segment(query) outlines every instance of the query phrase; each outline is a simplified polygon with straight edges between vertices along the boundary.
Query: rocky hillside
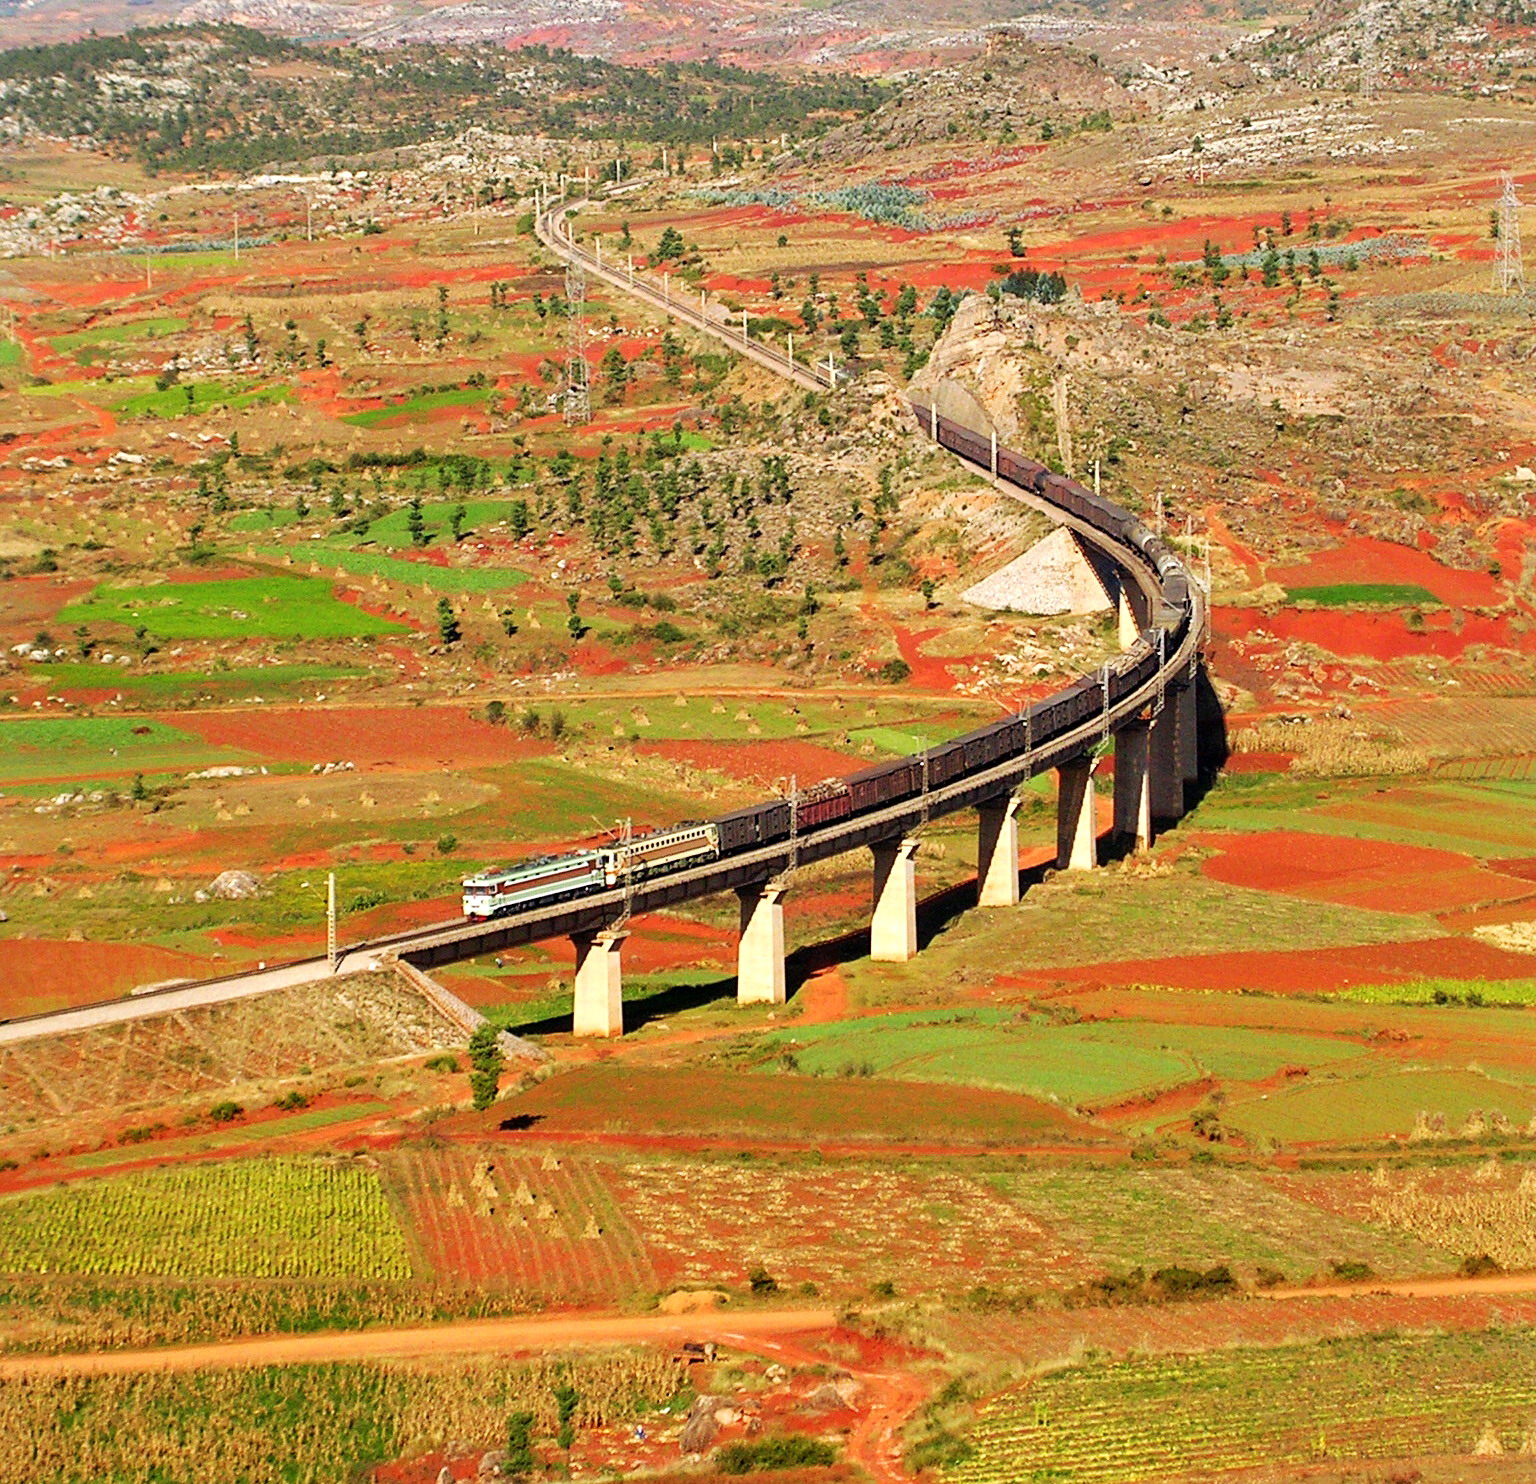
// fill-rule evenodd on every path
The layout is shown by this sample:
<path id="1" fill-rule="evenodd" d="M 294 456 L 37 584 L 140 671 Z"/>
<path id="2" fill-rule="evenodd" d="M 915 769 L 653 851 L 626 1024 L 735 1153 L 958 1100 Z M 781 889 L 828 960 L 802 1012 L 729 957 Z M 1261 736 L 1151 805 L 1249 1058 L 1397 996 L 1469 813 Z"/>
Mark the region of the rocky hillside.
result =
<path id="1" fill-rule="evenodd" d="M 1132 93 L 1092 53 L 1067 46 L 1038 43 L 1005 31 L 994 31 L 986 55 L 922 75 L 869 116 L 831 131 L 816 147 L 816 159 L 852 163 L 912 147 L 952 141 L 1006 144 L 1039 141 L 1048 125 L 1053 136 L 1082 127 L 1095 128 L 1141 115 L 1147 104 Z"/>

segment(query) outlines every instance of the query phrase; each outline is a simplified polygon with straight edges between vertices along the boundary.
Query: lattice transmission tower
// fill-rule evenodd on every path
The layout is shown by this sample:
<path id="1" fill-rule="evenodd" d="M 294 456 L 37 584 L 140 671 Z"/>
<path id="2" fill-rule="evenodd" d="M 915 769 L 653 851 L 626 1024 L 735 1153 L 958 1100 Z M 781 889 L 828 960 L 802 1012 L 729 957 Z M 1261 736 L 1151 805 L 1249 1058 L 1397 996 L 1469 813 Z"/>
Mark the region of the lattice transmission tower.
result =
<path id="1" fill-rule="evenodd" d="M 1519 222 L 1520 203 L 1516 194 L 1512 177 L 1507 171 L 1502 174 L 1503 191 L 1498 204 L 1498 249 L 1493 268 L 1493 286 L 1496 292 L 1507 293 L 1513 290 L 1523 295 L 1526 290 Z"/>
<path id="2" fill-rule="evenodd" d="M 567 351 L 563 400 L 564 421 L 568 426 L 589 423 L 592 415 L 589 368 L 586 356 L 585 308 L 586 304 L 586 275 L 579 263 L 568 263 L 566 271 L 567 329 Z"/>

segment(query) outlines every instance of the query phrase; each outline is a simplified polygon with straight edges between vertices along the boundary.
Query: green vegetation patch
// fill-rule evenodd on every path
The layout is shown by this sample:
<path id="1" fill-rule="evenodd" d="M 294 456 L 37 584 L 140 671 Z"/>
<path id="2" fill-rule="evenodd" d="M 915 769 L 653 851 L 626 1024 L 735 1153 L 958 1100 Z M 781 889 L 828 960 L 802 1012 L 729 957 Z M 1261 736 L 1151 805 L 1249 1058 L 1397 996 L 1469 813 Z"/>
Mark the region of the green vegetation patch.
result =
<path id="1" fill-rule="evenodd" d="M 1529 1334 L 1491 1332 L 1443 1337 L 1362 1339 L 1270 1350 L 1227 1350 L 1205 1355 L 1163 1357 L 1061 1369 L 1001 1395 L 983 1409 L 971 1434 L 974 1453 L 944 1473 L 956 1484 L 993 1484 L 1000 1480 L 1070 1480 L 1077 1484 L 1157 1480 L 1235 1470 L 1347 1460 L 1469 1453 L 1489 1427 L 1509 1453 L 1519 1452 L 1536 1401 L 1536 1338 Z"/>
<path id="2" fill-rule="evenodd" d="M 0 1201 L 0 1272 L 59 1272 L 180 1277 L 406 1279 L 413 1274 L 405 1240 L 376 1174 L 338 1161 L 258 1158 L 211 1164 L 185 1164 L 127 1176 L 77 1182 L 36 1195 L 23 1195 Z"/>
<path id="3" fill-rule="evenodd" d="M 1536 1005 L 1536 979 L 1500 980 L 1427 978 L 1404 982 L 1353 986 L 1337 994 L 1338 999 L 1367 1004 L 1465 1006 L 1471 1008 L 1487 1006 L 1506 1007 Z"/>
<path id="4" fill-rule="evenodd" d="M 35 667 L 36 673 L 47 681 L 51 690 L 58 692 L 88 690 L 117 692 L 147 704 L 161 705 L 197 695 L 225 701 L 259 694 L 265 699 L 348 680 L 366 678 L 369 672 L 360 668 L 314 664 L 282 664 L 208 672 L 145 671 L 86 663 L 66 663 Z"/>
<path id="5" fill-rule="evenodd" d="M 947 1138 L 983 1146 L 1043 1137 L 1094 1143 L 1111 1141 L 1111 1136 L 1071 1121 L 1067 1115 L 1036 1099 L 985 1090 L 960 1092 L 942 1086 L 927 1089 L 920 1099 L 900 1084 L 880 1079 L 836 1079 L 810 1084 L 800 1078 L 760 1076 L 705 1067 L 670 1069 L 605 1066 L 579 1068 L 548 1079 L 505 1105 L 508 1113 L 540 1116 L 544 1130 L 730 1134 L 773 1140 L 826 1138 L 925 1141 Z"/>
<path id="6" fill-rule="evenodd" d="M 185 382 L 162 389 L 158 388 L 131 396 L 119 404 L 118 411 L 125 418 L 147 417 L 169 419 L 207 412 L 216 407 L 238 410 L 253 405 L 292 401 L 294 392 L 288 385 L 258 386 L 243 382 Z"/>
<path id="7" fill-rule="evenodd" d="M 425 584 L 437 593 L 480 593 L 510 589 L 528 580 L 525 573 L 513 568 L 447 567 L 424 561 L 413 561 L 370 550 L 355 550 L 321 547 L 317 544 L 310 557 L 321 565 L 336 567 L 353 576 L 377 576 L 389 581 L 413 585 Z M 263 556 L 279 559 L 294 553 L 280 548 L 269 548 L 262 551 Z"/>
<path id="8" fill-rule="evenodd" d="M 1325 607 L 1370 606 L 1387 608 L 1439 606 L 1439 599 L 1424 587 L 1414 584 L 1372 583 L 1346 583 L 1296 587 L 1287 590 L 1287 597 L 1293 601 L 1306 602 Z"/>
<path id="9" fill-rule="evenodd" d="M 1228 775 L 1201 803 L 1194 817 L 1195 827 L 1253 831 L 1284 829 L 1457 851 L 1496 862 L 1498 857 L 1536 855 L 1536 780 L 1395 779 L 1386 789 L 1375 779 L 1302 780 L 1289 775 Z"/>
<path id="10" fill-rule="evenodd" d="M 344 638 L 402 632 L 402 627 L 336 599 L 329 582 L 318 577 L 274 576 L 120 587 L 101 585 L 87 598 L 60 611 L 59 622 L 73 624 L 115 623 L 134 628 L 143 627 L 155 637 L 216 639 L 258 637 L 306 639 Z"/>
<path id="11" fill-rule="evenodd" d="M 314 1109 L 294 1116 L 245 1125 L 227 1126 L 221 1131 L 179 1139 L 159 1140 L 148 1146 L 128 1145 L 69 1156 L 57 1162 L 69 1170 L 103 1170 L 116 1165 L 143 1161 L 147 1157 L 168 1159 L 256 1143 L 338 1124 L 389 1113 L 389 1104 L 367 1101 L 342 1103 L 333 1107 Z"/>
<path id="12" fill-rule="evenodd" d="M 0 340 L 0 367 L 7 367 L 18 366 L 24 363 L 24 354 L 22 346 L 18 342 L 11 340 Z"/>
<path id="13" fill-rule="evenodd" d="M 875 1075 L 914 1081 L 956 1083 L 1024 1093 L 1077 1105 L 1178 1085 L 1205 1076 L 1244 1081 L 1263 1079 L 1294 1062 L 1325 1064 L 1360 1056 L 1360 1048 L 1345 1041 L 1263 1030 L 1117 1021 L 1078 1025 L 1047 1024 L 1014 1016 L 1005 1011 L 972 1011 L 949 1015 L 897 1014 L 801 1028 L 773 1035 L 767 1043 L 791 1055 L 798 1070 L 816 1075 Z"/>
<path id="14" fill-rule="evenodd" d="M 0 779 L 11 782 L 39 779 L 171 770 L 249 760 L 247 755 L 232 749 L 214 746 L 193 735 L 157 721 L 123 716 L 119 717 L 28 718 L 0 723 Z"/>
<path id="15" fill-rule="evenodd" d="M 53 337 L 52 344 L 56 350 L 68 354 L 84 350 L 106 347 L 148 339 L 156 339 L 186 330 L 189 324 L 187 319 L 175 316 L 157 316 L 137 320 L 116 322 Z"/>
<path id="16" fill-rule="evenodd" d="M 380 408 L 345 414 L 339 419 L 344 423 L 361 427 L 373 427 L 397 421 L 406 421 L 445 409 L 458 408 L 484 407 L 489 394 L 483 389 L 457 389 L 419 394 L 399 403 Z"/>
<path id="17" fill-rule="evenodd" d="M 1249 1138 L 1266 1138 L 1282 1143 L 1351 1143 L 1410 1134 L 1420 1113 L 1443 1114 L 1451 1130 L 1464 1123 L 1473 1109 L 1500 1112 L 1523 1127 L 1536 1111 L 1536 1093 L 1471 1070 L 1417 1069 L 1346 1080 L 1314 1079 L 1270 1094 L 1266 1099 L 1239 1102 L 1222 1111 L 1222 1120 Z"/>
<path id="18" fill-rule="evenodd" d="M 912 1004 L 953 996 L 956 986 L 988 984 L 1007 966 L 1028 965 L 1032 973 L 1058 966 L 1124 961 L 1145 952 L 1155 942 L 1157 957 L 1227 952 L 1238 942 L 1246 949 L 1284 949 L 1398 941 L 1439 936 L 1444 932 L 1432 917 L 1344 907 L 1216 882 L 1180 869 L 1168 876 L 1143 878 L 1107 872 L 1065 874 L 1030 892 L 1030 910 L 1011 913 L 967 913 L 952 921 L 907 965 L 891 965 L 862 960 L 846 965 L 844 974 L 861 1005 Z"/>
<path id="19" fill-rule="evenodd" d="M 1261 1175 L 1216 1167 L 1149 1168 L 1134 1166 L 1109 1169 L 1063 1167 L 998 1176 L 998 1187 L 1108 1270 L 1181 1266 L 1202 1270 L 1221 1263 L 1277 1269 L 1294 1281 L 1328 1268 L 1336 1258 L 1365 1261 L 1377 1272 L 1410 1275 L 1454 1266 L 1462 1254 L 1447 1254 L 1414 1239 L 1358 1222 L 1296 1197 Z"/>
<path id="20" fill-rule="evenodd" d="M 660 1351 L 588 1358 L 548 1357 L 511 1365 L 502 1359 L 472 1359 L 428 1367 L 383 1363 L 327 1364 L 84 1378 L 27 1376 L 0 1382 L 0 1475 L 70 1484 L 157 1484 L 161 1480 L 303 1481 L 307 1484 L 348 1484 L 371 1474 L 371 1465 L 443 1448 L 465 1437 L 506 1440 L 509 1414 L 531 1413 L 537 1439 L 554 1439 L 561 1425 L 556 1390 L 567 1386 L 575 1397 L 574 1429 L 626 1424 L 672 1398 L 682 1382 L 677 1367 Z"/>

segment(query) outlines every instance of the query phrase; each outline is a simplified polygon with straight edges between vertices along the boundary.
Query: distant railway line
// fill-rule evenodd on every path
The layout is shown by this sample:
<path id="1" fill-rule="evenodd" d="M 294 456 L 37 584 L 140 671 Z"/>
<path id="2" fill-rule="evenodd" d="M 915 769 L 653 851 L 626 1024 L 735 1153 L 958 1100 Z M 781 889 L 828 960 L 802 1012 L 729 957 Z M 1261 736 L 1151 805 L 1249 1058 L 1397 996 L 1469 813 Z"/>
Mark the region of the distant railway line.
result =
<path id="1" fill-rule="evenodd" d="M 642 847 L 607 852 L 608 869 L 591 869 L 587 852 L 564 858 L 557 890 L 541 898 L 520 872 L 506 910 L 482 887 L 471 908 L 486 915 L 347 946 L 334 967 L 351 971 L 398 959 L 420 970 L 563 935 L 577 943 L 575 1031 L 599 1036 L 622 1033 L 621 948 L 631 916 L 734 889 L 741 902 L 738 999 L 778 1002 L 785 997 L 782 901 L 798 867 L 861 848 L 871 848 L 875 862 L 871 955 L 899 962 L 917 952 L 914 855 L 917 833 L 934 817 L 972 808 L 979 813 L 979 905 L 1004 907 L 1019 900 L 1015 789 L 1032 775 L 1058 770 L 1058 865 L 1091 869 L 1097 861 L 1093 774 L 1101 744 L 1115 740 L 1115 832 L 1139 849 L 1150 844 L 1155 821 L 1177 820 L 1200 769 L 1198 693 L 1206 618 L 1205 596 L 1168 544 L 1131 513 L 998 442 L 995 434 L 942 413 L 935 401 L 911 403 L 918 427 L 999 488 L 1067 524 L 1111 560 L 1121 583 L 1123 650 L 1099 670 L 1013 715 L 916 754 L 865 770 L 834 786 L 760 804 L 707 824 L 710 848 L 655 852 L 643 870 L 626 870 L 622 861 L 646 858 Z M 574 242 L 567 216 L 584 202 L 561 202 L 537 214 L 539 240 L 563 259 L 808 390 L 828 390 L 828 379 L 697 306 Z M 0 1024 L 0 1044 L 250 995 L 326 977 L 333 966 L 323 957 Z"/>

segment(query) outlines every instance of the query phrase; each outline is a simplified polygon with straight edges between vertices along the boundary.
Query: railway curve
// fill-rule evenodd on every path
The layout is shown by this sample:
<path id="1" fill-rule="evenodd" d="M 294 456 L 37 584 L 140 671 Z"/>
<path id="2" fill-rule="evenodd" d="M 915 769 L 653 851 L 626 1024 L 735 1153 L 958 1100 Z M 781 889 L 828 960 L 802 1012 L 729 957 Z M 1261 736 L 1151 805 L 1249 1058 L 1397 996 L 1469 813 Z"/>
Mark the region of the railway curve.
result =
<path id="1" fill-rule="evenodd" d="M 1140 741 L 1141 812 L 1123 816 L 1139 839 L 1150 839 L 1151 817 L 1175 818 L 1182 813 L 1183 784 L 1195 777 L 1195 687 L 1200 674 L 1208 619 L 1206 596 L 1173 550 L 1136 516 L 998 443 L 994 433 L 967 427 L 943 416 L 932 403 L 911 403 L 916 426 L 1004 493 L 1038 508 L 1091 543 L 1114 564 L 1136 620 L 1136 638 L 1098 673 L 1082 677 L 1026 711 L 920 755 L 922 785 L 856 813 L 634 883 L 517 911 L 482 922 L 451 921 L 342 947 L 335 965 L 318 957 L 144 992 L 134 996 L 0 1022 L 0 1045 L 264 993 L 400 959 L 419 970 L 562 935 L 586 942 L 641 913 L 730 890 L 748 894 L 817 860 L 910 837 L 934 816 L 997 804 L 1032 775 L 1083 763 L 1106 739 L 1132 735 Z M 639 277 L 628 263 L 621 269 L 573 240 L 568 218 L 588 201 L 559 202 L 535 215 L 538 240 L 562 259 L 806 390 L 828 391 L 837 379 L 757 341 L 708 309 Z M 962 761 L 936 782 L 931 776 L 931 760 L 939 754 Z M 1117 823 L 1122 822 L 1121 785 L 1116 786 Z M 1162 808 L 1155 803 L 1160 775 Z"/>

